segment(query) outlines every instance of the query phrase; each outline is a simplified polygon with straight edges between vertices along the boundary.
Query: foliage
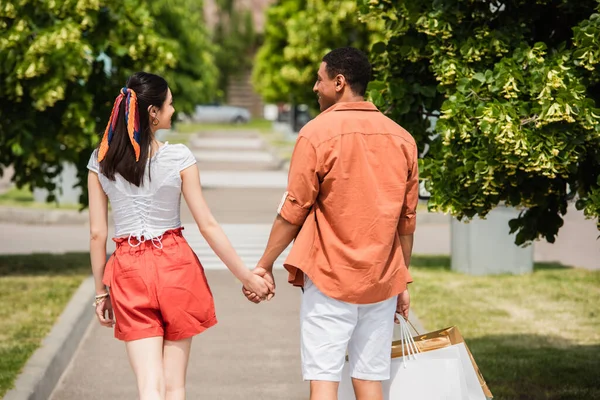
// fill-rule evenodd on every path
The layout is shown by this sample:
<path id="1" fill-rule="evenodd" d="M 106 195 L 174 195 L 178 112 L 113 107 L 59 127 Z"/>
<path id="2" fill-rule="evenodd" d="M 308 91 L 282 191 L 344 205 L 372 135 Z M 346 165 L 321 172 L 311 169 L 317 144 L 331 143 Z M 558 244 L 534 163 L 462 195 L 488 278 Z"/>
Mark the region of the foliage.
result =
<path id="1" fill-rule="evenodd" d="M 61 0 L 46 2 L 31 0 L 1 2 L 0 5 L 0 126 L 0 173 L 6 166 L 13 165 L 15 172 L 13 179 L 20 188 L 27 184 L 32 188 L 43 187 L 53 193 L 56 188 L 53 178 L 60 174 L 63 163 L 72 162 L 79 167 L 81 184 L 85 185 L 86 163 L 98 139 L 119 89 L 133 72 L 143 70 L 166 75 L 172 78 L 175 86 L 190 88 L 181 97 L 189 101 L 210 90 L 210 82 L 201 87 L 197 80 L 208 79 L 215 75 L 206 53 L 186 54 L 188 45 L 199 42 L 203 31 L 200 25 L 186 26 L 182 24 L 199 21 L 194 10 L 180 10 L 191 5 L 183 0 L 177 5 L 169 2 L 171 10 L 167 13 L 166 0 L 150 9 L 142 0 Z M 197 88 L 206 88 L 198 93 L 189 93 Z M 81 201 L 86 202 L 85 189 Z M 179 27 L 174 16 L 179 16 Z"/>
<path id="2" fill-rule="evenodd" d="M 168 82 L 174 95 L 174 104 L 177 111 L 190 115 L 196 105 L 208 102 L 214 99 L 218 89 L 218 80 L 221 75 L 215 63 L 216 49 L 204 25 L 204 16 L 202 2 L 195 0 L 176 0 L 175 5 L 172 0 L 161 0 L 148 3 L 155 20 L 156 30 L 160 36 L 172 38 L 175 46 L 176 62 L 174 68 L 167 68 L 163 75 Z"/>
<path id="3" fill-rule="evenodd" d="M 263 97 L 266 102 L 289 102 L 315 104 L 315 96 L 312 90 L 316 77 L 316 73 L 323 56 L 332 49 L 345 46 L 353 46 L 367 51 L 372 36 L 380 24 L 375 21 L 365 24 L 359 22 L 357 4 L 355 0 L 310 0 L 306 1 L 294 0 L 280 0 L 268 10 L 264 42 L 257 55 L 253 72 L 253 81 L 255 88 Z"/>
<path id="4" fill-rule="evenodd" d="M 377 105 L 388 110 L 390 115 L 414 135 L 422 150 L 429 149 L 421 171 L 432 194 L 429 204 L 431 210 L 449 212 L 460 219 L 486 215 L 492 208 L 500 204 L 523 208 L 520 217 L 509 223 L 519 245 L 541 236 L 553 243 L 566 211 L 568 199 L 578 195 L 577 207 L 584 210 L 586 216 L 596 218 L 600 215 L 600 76 L 597 65 L 600 60 L 600 19 L 597 0 L 478 1 L 474 0 L 420 1 L 359 0 L 362 20 L 385 20 L 385 38 L 372 46 L 373 60 L 377 70 L 377 81 L 372 84 L 370 94 Z M 438 115 L 437 123 L 434 128 L 431 123 Z"/>
<path id="5" fill-rule="evenodd" d="M 218 17 L 213 34 L 213 41 L 216 45 L 215 62 L 220 73 L 219 77 L 218 86 L 219 92 L 217 97 L 227 98 L 227 90 L 232 77 L 241 76 L 244 72 L 250 68 L 252 57 L 256 49 L 259 38 L 255 33 L 252 12 L 247 9 L 242 9 L 236 5 L 235 0 L 217 0 Z"/>

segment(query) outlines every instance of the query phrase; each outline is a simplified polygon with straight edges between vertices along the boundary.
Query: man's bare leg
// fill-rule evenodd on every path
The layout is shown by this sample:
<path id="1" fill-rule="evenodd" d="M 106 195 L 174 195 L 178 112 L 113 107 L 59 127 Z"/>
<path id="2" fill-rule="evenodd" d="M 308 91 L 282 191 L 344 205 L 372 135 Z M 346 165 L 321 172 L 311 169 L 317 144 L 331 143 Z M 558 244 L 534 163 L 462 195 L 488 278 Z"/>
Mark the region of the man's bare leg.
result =
<path id="1" fill-rule="evenodd" d="M 339 382 L 327 381 L 310 381 L 310 400 L 338 400 L 338 392 Z"/>
<path id="2" fill-rule="evenodd" d="M 357 400 L 383 400 L 383 392 L 382 385 L 381 381 L 371 381 L 363 380 L 352 378 L 352 381 L 356 397 Z"/>

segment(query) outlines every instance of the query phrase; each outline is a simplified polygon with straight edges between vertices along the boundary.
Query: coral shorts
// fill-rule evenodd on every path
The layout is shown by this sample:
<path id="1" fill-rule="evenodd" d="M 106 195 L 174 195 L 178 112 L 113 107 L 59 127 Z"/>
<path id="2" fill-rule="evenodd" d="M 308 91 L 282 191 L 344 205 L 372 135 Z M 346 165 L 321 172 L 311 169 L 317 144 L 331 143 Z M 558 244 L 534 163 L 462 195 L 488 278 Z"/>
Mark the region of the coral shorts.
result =
<path id="1" fill-rule="evenodd" d="M 164 233 L 161 240 L 162 246 L 153 241 L 138 242 L 133 239 L 130 245 L 127 238 L 114 238 L 118 246 L 106 265 L 103 283 L 110 287 L 111 299 L 116 320 L 115 337 L 120 340 L 129 341 L 158 336 L 173 341 L 184 339 L 200 333 L 217 323 L 213 298 L 201 264 L 181 233 L 182 227 Z"/>

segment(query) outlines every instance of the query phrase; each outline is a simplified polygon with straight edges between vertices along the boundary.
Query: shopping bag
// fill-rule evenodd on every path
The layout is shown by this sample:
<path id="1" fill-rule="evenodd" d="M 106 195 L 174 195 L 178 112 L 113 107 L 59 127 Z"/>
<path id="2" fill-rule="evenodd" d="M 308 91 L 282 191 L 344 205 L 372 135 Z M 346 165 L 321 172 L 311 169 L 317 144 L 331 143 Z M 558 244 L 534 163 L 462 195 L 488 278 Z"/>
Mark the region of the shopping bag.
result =
<path id="1" fill-rule="evenodd" d="M 384 396 L 384 400 L 417 400 L 469 400 L 465 393 L 466 384 L 462 375 L 462 367 L 457 348 L 445 348 L 421 354 L 425 357 L 419 357 L 415 360 L 407 360 L 406 366 L 401 358 L 392 359 L 391 366 L 390 379 L 382 382 Z M 338 393 L 339 400 L 356 400 L 352 385 L 348 363 L 346 363 L 343 370 L 343 374 Z"/>
<path id="2" fill-rule="evenodd" d="M 459 349 L 457 346 L 450 346 L 418 354 L 418 349 L 415 345 L 406 326 L 403 331 L 404 355 L 391 359 L 390 379 L 382 382 L 384 396 L 385 400 L 417 399 L 422 400 L 469 400 Z M 338 393 L 339 400 L 356 400 L 352 385 L 348 362 L 344 366 Z M 401 324 L 407 324 L 402 319 Z M 396 346 L 396 350 L 400 349 Z"/>
<path id="3" fill-rule="evenodd" d="M 483 377 L 458 328 L 454 326 L 451 327 L 413 337 L 414 342 L 418 349 L 422 353 L 432 351 L 448 347 L 456 347 L 459 352 L 465 380 L 467 385 L 468 400 L 484 400 L 494 398 Z M 402 344 L 401 340 L 395 340 L 392 345 L 392 357 L 402 357 Z"/>

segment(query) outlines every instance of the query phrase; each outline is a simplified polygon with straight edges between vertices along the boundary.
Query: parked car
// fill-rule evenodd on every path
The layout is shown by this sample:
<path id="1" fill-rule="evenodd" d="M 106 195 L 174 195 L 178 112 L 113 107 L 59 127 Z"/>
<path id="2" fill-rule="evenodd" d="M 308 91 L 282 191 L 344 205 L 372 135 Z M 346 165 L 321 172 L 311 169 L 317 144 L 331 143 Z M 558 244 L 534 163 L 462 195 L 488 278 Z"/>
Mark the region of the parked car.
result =
<path id="1" fill-rule="evenodd" d="M 224 105 L 198 105 L 195 109 L 192 119 L 194 122 L 219 123 L 246 123 L 250 121 L 251 115 L 247 109 L 241 107 Z"/>

